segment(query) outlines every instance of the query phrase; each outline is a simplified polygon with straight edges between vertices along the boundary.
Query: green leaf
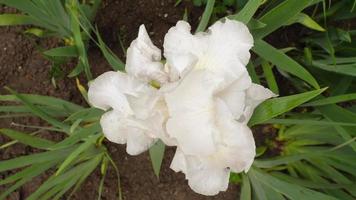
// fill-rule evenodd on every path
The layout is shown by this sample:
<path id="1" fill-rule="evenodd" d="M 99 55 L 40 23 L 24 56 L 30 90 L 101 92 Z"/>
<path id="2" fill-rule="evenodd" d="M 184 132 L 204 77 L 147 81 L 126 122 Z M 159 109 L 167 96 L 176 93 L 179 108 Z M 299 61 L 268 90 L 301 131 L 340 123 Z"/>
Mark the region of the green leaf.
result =
<path id="1" fill-rule="evenodd" d="M 59 128 L 68 133 L 70 127 L 67 125 L 50 116 L 44 111 L 38 107 L 35 106 L 26 98 L 27 97 L 17 93 L 11 89 L 9 88 L 7 88 L 12 94 L 18 98 L 18 100 L 19 100 L 30 109 L 33 114 L 41 118 L 54 126 Z"/>
<path id="2" fill-rule="evenodd" d="M 341 122 L 352 123 L 356 123 L 356 114 L 353 113 L 345 109 L 335 105 L 331 105 L 327 106 L 323 106 L 317 108 L 325 117 L 327 119 L 333 122 Z M 355 134 L 354 129 L 355 128 L 348 127 L 344 127 L 337 125 L 333 125 L 336 130 L 345 141 L 351 140 L 352 139 L 352 135 L 350 134 Z M 356 142 L 351 142 L 350 145 L 356 153 Z"/>
<path id="3" fill-rule="evenodd" d="M 102 157 L 103 156 L 99 155 L 94 158 L 82 163 L 77 165 L 66 171 L 64 173 L 57 176 L 55 175 L 52 176 L 46 181 L 33 193 L 26 199 L 29 200 L 36 200 L 46 192 L 50 190 L 51 188 L 56 187 L 60 187 L 60 196 L 68 190 L 78 181 L 87 174 L 88 171 L 93 171 L 98 164 L 100 163 Z M 71 182 L 71 185 L 66 184 Z"/>
<path id="4" fill-rule="evenodd" d="M 69 153 L 78 146 L 73 146 L 71 147 L 57 150 L 40 153 L 32 154 L 31 155 L 21 156 L 13 159 L 2 161 L 0 161 L 0 172 L 9 170 L 22 167 L 33 164 L 46 162 L 54 160 L 60 160 L 65 157 L 66 157 L 68 153 Z"/>
<path id="5" fill-rule="evenodd" d="M 266 26 L 267 25 L 263 23 L 258 20 L 252 18 L 247 25 L 248 29 L 252 31 L 253 33 L 253 30 L 260 29 Z"/>
<path id="6" fill-rule="evenodd" d="M 83 73 L 84 67 L 84 66 L 81 60 L 79 60 L 76 66 L 68 75 L 69 78 L 72 78 L 78 76 L 82 71 Z"/>
<path id="7" fill-rule="evenodd" d="M 260 81 L 258 76 L 256 72 L 254 64 L 251 62 L 250 61 L 246 67 L 249 74 L 253 83 L 260 84 Z"/>
<path id="8" fill-rule="evenodd" d="M 249 173 L 247 173 L 247 174 L 252 186 L 254 194 L 253 197 L 254 197 L 259 200 L 268 200 L 267 197 L 266 193 L 262 185 L 258 179 L 250 173 L 251 169 L 249 169 Z"/>
<path id="9" fill-rule="evenodd" d="M 245 24 L 249 24 L 248 23 L 252 18 L 255 13 L 261 4 L 262 1 L 260 0 L 249 0 L 246 5 L 245 5 L 241 11 L 234 15 L 228 16 L 228 18 L 236 20 L 241 22 Z"/>
<path id="10" fill-rule="evenodd" d="M 0 185 L 8 184 L 19 180 L 29 175 L 34 176 L 36 176 L 47 170 L 52 167 L 57 163 L 60 162 L 57 160 L 54 160 L 50 161 L 42 163 L 37 163 L 24 169 L 19 172 L 16 173 L 1 180 L 0 181 Z"/>
<path id="11" fill-rule="evenodd" d="M 92 136 L 89 138 L 82 144 L 69 155 L 68 156 L 64 161 L 59 167 L 57 171 L 56 170 L 56 175 L 58 175 L 68 167 L 72 162 L 76 160 L 81 153 L 85 151 L 91 147 L 93 147 L 95 142 L 101 135 L 102 134 L 99 134 Z"/>
<path id="12" fill-rule="evenodd" d="M 0 129 L 0 133 L 1 133 L 9 137 L 14 140 L 16 140 L 22 143 L 36 148 L 43 149 L 49 149 L 52 145 L 56 144 L 55 143 L 49 140 L 43 139 L 38 137 L 32 136 L 29 134 L 23 133 L 9 129 Z"/>
<path id="13" fill-rule="evenodd" d="M 20 106 L 0 106 L 0 112 L 11 113 L 31 113 L 31 111 L 28 107 L 23 105 L 18 105 Z M 38 107 L 44 111 L 49 115 L 53 117 L 64 117 L 68 116 L 68 112 L 64 111 L 61 109 L 56 108 L 47 106 L 35 106 Z"/>
<path id="14" fill-rule="evenodd" d="M 0 26 L 18 25 L 24 25 L 33 24 L 34 22 L 32 18 L 28 16 L 24 15 L 16 14 L 1 14 L 0 17 Z"/>
<path id="15" fill-rule="evenodd" d="M 335 96 L 333 96 L 310 102 L 303 105 L 301 106 L 321 106 L 331 104 L 339 103 L 349 101 L 356 100 L 356 93 L 349 93 L 351 94 L 346 94 Z"/>
<path id="16" fill-rule="evenodd" d="M 29 34 L 31 34 L 38 37 L 42 37 L 45 36 L 46 32 L 42 29 L 38 28 L 30 28 L 25 31 L 24 32 L 24 33 Z"/>
<path id="17" fill-rule="evenodd" d="M 299 23 L 311 29 L 318 31 L 324 32 L 326 30 L 322 27 L 310 17 L 306 14 L 304 13 L 300 13 L 298 14 L 288 22 L 287 23 L 286 25 L 290 25 L 294 23 Z"/>
<path id="18" fill-rule="evenodd" d="M 259 19 L 262 23 L 267 24 L 267 26 L 261 29 L 256 30 L 254 33 L 254 37 L 258 39 L 262 38 L 266 36 L 279 28 L 284 25 L 290 20 L 294 18 L 296 16 L 304 9 L 314 3 L 312 0 L 285 0 L 277 6 L 272 9 L 267 13 L 264 15 Z"/>
<path id="19" fill-rule="evenodd" d="M 15 8 L 24 13 L 25 13 L 33 19 L 33 25 L 40 26 L 52 32 L 57 36 L 62 37 L 69 37 L 71 33 L 68 27 L 68 17 L 65 12 L 61 2 L 59 1 L 26 1 L 26 3 L 22 0 L 0 0 L 0 3 Z"/>
<path id="20" fill-rule="evenodd" d="M 294 95 L 289 96 L 270 99 L 265 101 L 258 106 L 255 110 L 249 122 L 249 126 L 251 126 L 262 123 L 268 120 L 286 112 L 306 102 L 322 93 L 327 88 L 322 88 L 324 89 L 320 89 L 312 91 Z"/>
<path id="21" fill-rule="evenodd" d="M 78 54 L 77 50 L 75 46 L 66 46 L 64 47 L 60 47 L 51 49 L 43 52 L 43 54 L 48 55 L 46 56 L 57 57 L 77 57 L 78 55 Z"/>
<path id="22" fill-rule="evenodd" d="M 271 168 L 276 166 L 281 165 L 292 163 L 298 161 L 314 156 L 318 155 L 318 153 L 309 154 L 305 153 L 306 154 L 298 154 L 283 156 L 276 157 L 265 159 L 256 159 L 254 162 L 254 166 L 258 167 L 259 168 Z"/>
<path id="23" fill-rule="evenodd" d="M 76 112 L 80 110 L 85 109 L 83 107 L 65 100 L 59 99 L 54 97 L 38 95 L 30 94 L 21 94 L 22 98 L 23 97 L 32 104 L 47 105 L 45 106 L 55 107 L 59 109 L 61 109 L 68 112 Z M 16 95 L 0 95 L 0 101 L 8 101 L 21 102 L 17 97 Z"/>
<path id="24" fill-rule="evenodd" d="M 331 196 L 326 195 L 319 192 L 314 191 L 298 185 L 289 183 L 281 180 L 275 177 L 256 169 L 250 169 L 249 174 L 249 175 L 254 177 L 259 181 L 265 185 L 282 194 L 292 200 L 301 200 L 299 199 L 308 200 L 337 200 L 337 199 Z"/>
<path id="25" fill-rule="evenodd" d="M 156 176 L 159 177 L 160 170 L 163 159 L 164 158 L 165 146 L 163 142 L 159 140 L 149 149 L 149 152 L 152 164 L 153 169 Z"/>
<path id="26" fill-rule="evenodd" d="M 196 30 L 196 32 L 200 32 L 205 31 L 205 30 L 207 27 L 210 20 L 211 15 L 213 11 L 215 3 L 215 0 L 207 0 L 207 3 L 203 14 L 199 24 Z"/>
<path id="27" fill-rule="evenodd" d="M 114 53 L 110 50 L 102 39 L 98 30 L 98 29 L 94 30 L 98 40 L 98 45 L 104 56 L 112 68 L 117 71 L 124 71 L 125 65 Z"/>
<path id="28" fill-rule="evenodd" d="M 263 123 L 270 124 L 281 124 L 290 125 L 294 124 L 294 125 L 298 124 L 303 125 L 308 125 L 325 126 L 332 126 L 336 125 L 343 126 L 356 126 L 356 124 L 354 123 L 336 122 L 332 122 L 325 120 L 299 119 L 271 119 Z"/>
<path id="29" fill-rule="evenodd" d="M 315 189 L 325 189 L 327 188 L 332 189 L 336 189 L 344 187 L 346 185 L 327 183 L 315 182 L 303 179 L 301 179 L 286 175 L 286 174 L 278 172 L 272 172 L 271 176 L 272 175 L 275 177 L 293 184 L 296 184 L 305 187 Z"/>
<path id="30" fill-rule="evenodd" d="M 67 138 L 66 139 L 59 142 L 52 146 L 53 149 L 59 149 L 64 147 L 71 146 L 86 138 L 87 138 L 92 135 L 94 135 L 100 131 L 101 131 L 101 127 L 99 123 L 100 122 L 98 122 L 80 129 L 78 126 L 75 131 Z"/>
<path id="31" fill-rule="evenodd" d="M 272 69 L 274 68 L 268 62 L 264 61 L 262 61 L 262 67 L 264 75 L 267 81 L 268 86 L 271 91 L 276 94 L 279 94 L 279 89 L 274 75 Z"/>
<path id="32" fill-rule="evenodd" d="M 72 4 L 69 8 L 70 13 L 71 25 L 71 29 L 73 33 L 73 37 L 76 48 L 79 55 L 79 60 L 83 67 L 83 69 L 88 80 L 92 80 L 92 75 L 90 69 L 90 67 L 87 55 L 87 50 L 81 33 L 80 22 L 78 18 L 79 15 L 77 3 L 72 3 Z"/>
<path id="33" fill-rule="evenodd" d="M 259 40 L 255 41 L 255 46 L 253 47 L 253 51 L 259 55 L 259 56 L 275 65 L 279 68 L 296 76 L 305 81 L 314 87 L 314 88 L 318 89 L 320 88 L 317 82 L 313 76 L 305 69 L 299 64 L 295 61 L 282 52 L 276 49 L 272 46 L 262 40 Z"/>
<path id="34" fill-rule="evenodd" d="M 356 77 L 356 65 L 355 63 L 351 64 L 335 65 L 334 64 L 332 65 L 324 64 L 313 60 L 312 65 L 313 66 L 326 71 L 333 72 L 340 74 L 347 75 L 351 76 Z"/>
<path id="35" fill-rule="evenodd" d="M 104 113 L 104 111 L 93 107 L 89 108 L 86 108 L 74 113 L 68 117 L 65 121 L 66 122 L 73 122 L 73 123 L 78 120 L 87 121 L 98 121 L 100 118 Z"/>
<path id="36" fill-rule="evenodd" d="M 251 200 L 251 187 L 250 182 L 248 176 L 247 176 L 244 174 L 242 174 L 242 184 L 241 189 L 240 200 Z"/>
<path id="37" fill-rule="evenodd" d="M 4 183 L 12 181 L 18 181 L 15 183 L 9 188 L 5 191 L 0 194 L 0 199 L 3 199 L 17 189 L 23 185 L 27 182 L 31 181 L 33 178 L 41 174 L 47 170 L 55 164 L 57 162 L 53 162 L 53 160 L 51 160 L 47 162 L 34 165 L 3 180 L 0 181 L 0 182 Z"/>

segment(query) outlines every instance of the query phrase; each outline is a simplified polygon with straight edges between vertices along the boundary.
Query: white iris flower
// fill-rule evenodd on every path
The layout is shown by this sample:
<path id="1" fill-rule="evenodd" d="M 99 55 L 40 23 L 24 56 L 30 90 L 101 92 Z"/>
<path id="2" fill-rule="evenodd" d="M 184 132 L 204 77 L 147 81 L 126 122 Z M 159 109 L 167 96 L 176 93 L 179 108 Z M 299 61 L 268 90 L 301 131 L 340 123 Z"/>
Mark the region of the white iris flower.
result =
<path id="1" fill-rule="evenodd" d="M 252 164 L 255 156 L 255 143 L 252 133 L 247 124 L 256 106 L 265 100 L 274 96 L 271 91 L 259 85 L 252 83 L 246 67 L 250 57 L 249 51 L 253 44 L 253 38 L 246 26 L 239 22 L 227 19 L 223 22 L 217 22 L 209 28 L 207 32 L 191 35 L 190 26 L 187 22 L 179 21 L 176 26 L 171 28 L 166 35 L 164 41 L 164 55 L 166 59 L 165 67 L 161 62 L 161 51 L 151 41 L 144 27 L 140 27 L 138 38 L 133 41 L 127 52 L 126 70 L 127 74 L 119 72 L 108 72 L 100 76 L 89 86 L 89 100 L 93 106 L 106 110 L 111 109 L 102 116 L 101 123 L 104 133 L 109 140 L 122 144 L 127 143 L 127 153 L 134 155 L 138 154 L 148 149 L 159 138 L 168 145 L 177 147 L 176 153 L 171 164 L 173 170 L 183 172 L 186 176 L 189 185 L 195 192 L 206 195 L 214 195 L 227 189 L 230 171 L 237 173 L 248 170 Z M 149 84 L 154 81 L 160 84 L 160 89 L 156 89 Z"/>

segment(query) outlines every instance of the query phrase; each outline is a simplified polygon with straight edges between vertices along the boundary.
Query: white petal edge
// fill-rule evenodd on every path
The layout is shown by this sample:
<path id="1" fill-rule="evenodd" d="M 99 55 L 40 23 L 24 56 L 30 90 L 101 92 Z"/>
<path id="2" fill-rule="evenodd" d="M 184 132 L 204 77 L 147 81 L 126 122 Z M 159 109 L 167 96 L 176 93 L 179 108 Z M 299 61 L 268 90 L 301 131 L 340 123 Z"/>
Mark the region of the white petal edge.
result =
<path id="1" fill-rule="evenodd" d="M 127 134 L 127 143 L 126 150 L 128 154 L 133 155 L 137 155 L 148 150 L 157 140 L 146 135 L 144 130 L 137 128 L 130 128 L 128 133 Z"/>
<path id="2" fill-rule="evenodd" d="M 207 47 L 206 38 L 202 35 L 191 35 L 191 28 L 188 22 L 182 21 L 178 21 L 175 27 L 170 28 L 164 39 L 164 55 L 167 60 L 167 62 L 170 72 L 170 77 L 171 81 L 177 81 L 180 77 L 184 77 L 187 72 L 189 72 L 198 60 L 199 57 L 203 55 L 204 52 Z"/>
<path id="3" fill-rule="evenodd" d="M 164 71 L 164 67 L 161 62 L 161 51 L 152 43 L 146 30 L 144 25 L 140 25 L 138 36 L 134 41 L 133 40 L 130 46 L 127 50 L 127 55 L 126 64 L 125 68 L 128 74 L 144 81 L 148 82 L 152 80 L 155 80 L 161 83 L 165 83 L 168 79 L 168 75 Z"/>
<path id="4" fill-rule="evenodd" d="M 229 182 L 230 170 L 226 168 L 221 168 L 214 166 L 209 165 L 209 163 L 201 162 L 199 158 L 189 157 L 187 167 L 186 178 L 188 181 L 188 183 L 192 190 L 200 194 L 210 196 L 217 195 L 219 192 L 227 190 Z"/>
<path id="5" fill-rule="evenodd" d="M 140 87 L 140 84 L 130 78 L 127 74 L 120 72 L 115 72 L 111 71 L 103 74 L 98 77 L 93 81 L 89 83 L 88 98 L 89 102 L 95 107 L 104 110 L 111 108 L 124 113 L 132 113 L 132 110 L 126 98 L 125 93 L 130 92 L 127 90 L 133 90 L 138 87 Z"/>
<path id="6" fill-rule="evenodd" d="M 270 98 L 278 96 L 279 95 L 274 94 L 271 90 L 260 85 L 256 84 L 253 83 L 247 90 L 246 93 L 246 107 L 245 107 L 243 115 L 238 119 L 236 119 L 240 122 L 247 124 L 251 117 L 255 108 L 261 103 L 266 100 Z"/>
<path id="7" fill-rule="evenodd" d="M 125 115 L 124 117 L 121 112 L 117 112 L 113 111 L 109 111 L 103 114 L 100 120 L 100 124 L 102 128 L 104 134 L 107 139 L 112 142 L 120 144 L 125 144 L 127 140 L 127 134 L 128 130 L 125 130 L 122 126 L 124 119 Z"/>

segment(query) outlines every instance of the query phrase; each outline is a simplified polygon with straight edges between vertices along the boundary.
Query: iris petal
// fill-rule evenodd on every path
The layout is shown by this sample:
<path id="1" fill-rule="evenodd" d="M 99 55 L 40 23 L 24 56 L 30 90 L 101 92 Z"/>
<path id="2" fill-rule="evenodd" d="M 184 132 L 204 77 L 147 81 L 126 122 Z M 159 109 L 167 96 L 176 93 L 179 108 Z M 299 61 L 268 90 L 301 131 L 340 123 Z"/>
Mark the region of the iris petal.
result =
<path id="1" fill-rule="evenodd" d="M 138 37 L 132 42 L 130 46 L 127 50 L 127 55 L 126 64 L 125 68 L 128 74 L 144 81 L 149 82 L 153 80 L 157 81 L 161 83 L 165 83 L 168 79 L 168 75 L 163 71 L 164 67 L 161 62 L 161 51 L 154 45 L 150 39 L 148 34 L 144 26 L 145 25 L 141 25 L 139 29 Z"/>

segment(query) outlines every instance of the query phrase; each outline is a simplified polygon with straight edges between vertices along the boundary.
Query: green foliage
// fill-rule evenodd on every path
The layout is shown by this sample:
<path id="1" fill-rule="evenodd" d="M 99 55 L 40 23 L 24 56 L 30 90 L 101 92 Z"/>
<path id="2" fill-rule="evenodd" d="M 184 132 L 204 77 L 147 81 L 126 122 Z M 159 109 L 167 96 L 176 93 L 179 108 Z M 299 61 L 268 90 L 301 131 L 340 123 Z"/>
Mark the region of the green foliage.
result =
<path id="1" fill-rule="evenodd" d="M 6 148 L 17 142 L 23 143 L 32 147 L 45 150 L 44 152 L 19 157 L 8 160 L 0 161 L 0 172 L 19 169 L 17 173 L 11 175 L 0 181 L 0 185 L 9 185 L 8 189 L 0 195 L 0 199 L 5 199 L 12 192 L 33 178 L 51 169 L 55 169 L 57 171 L 33 193 L 27 199 L 58 199 L 68 192 L 74 193 L 88 176 L 101 164 L 106 163 L 111 159 L 107 150 L 102 144 L 102 140 L 103 136 L 98 121 L 102 112 L 89 108 L 85 108 L 63 100 L 45 96 L 20 94 L 10 90 L 14 95 L 1 95 L 0 100 L 9 103 L 17 102 L 16 113 L 22 114 L 24 112 L 29 115 L 37 116 L 52 125 L 51 127 L 30 127 L 42 130 L 53 130 L 67 134 L 66 138 L 59 142 L 55 142 L 38 137 L 39 133 L 35 135 L 10 129 L 0 129 L 0 133 L 14 140 L 10 145 L 3 145 L 2 148 Z M 57 112 L 49 112 L 43 107 L 54 108 L 61 114 L 59 117 Z M 13 112 L 8 110 L 4 112 L 0 110 L 6 117 Z M 114 167 L 118 173 L 117 168 L 114 162 L 110 162 Z M 105 170 L 101 173 L 105 176 Z M 121 197 L 120 189 L 118 195 Z M 67 118 L 63 121 L 63 117 Z"/>
<path id="2" fill-rule="evenodd" d="M 95 0 L 88 4 L 80 4 L 75 0 L 67 0 L 63 1 L 59 0 L 52 0 L 48 1 L 38 0 L 30 0 L 25 2 L 21 0 L 0 0 L 0 4 L 15 8 L 23 14 L 4 14 L 0 15 L 0 26 L 17 25 L 32 25 L 39 28 L 31 28 L 24 32 L 29 33 L 39 37 L 48 36 L 53 36 L 62 39 L 65 45 L 65 46 L 58 49 L 43 51 L 44 55 L 52 62 L 52 66 L 54 73 L 51 74 L 56 78 L 62 75 L 60 66 L 64 64 L 68 61 L 68 57 L 74 57 L 78 58 L 78 63 L 75 69 L 70 73 L 70 77 L 75 76 L 84 71 L 88 80 L 91 79 L 90 69 L 86 53 L 88 38 L 82 30 L 81 26 L 83 18 L 88 19 L 93 19 L 97 10 L 101 0 Z M 83 12 L 79 12 L 80 9 Z"/>
<path id="3" fill-rule="evenodd" d="M 252 126 L 263 122 L 280 115 L 294 108 L 315 97 L 324 91 L 326 89 L 318 89 L 320 90 L 316 90 L 299 94 L 289 96 L 270 99 L 265 101 L 258 106 L 254 112 L 254 113 L 249 122 L 249 125 Z"/>
<path id="4" fill-rule="evenodd" d="M 161 141 L 157 141 L 149 150 L 150 158 L 151 158 L 152 166 L 155 174 L 159 179 L 159 174 L 161 166 L 164 156 L 165 146 L 163 142 Z"/>

